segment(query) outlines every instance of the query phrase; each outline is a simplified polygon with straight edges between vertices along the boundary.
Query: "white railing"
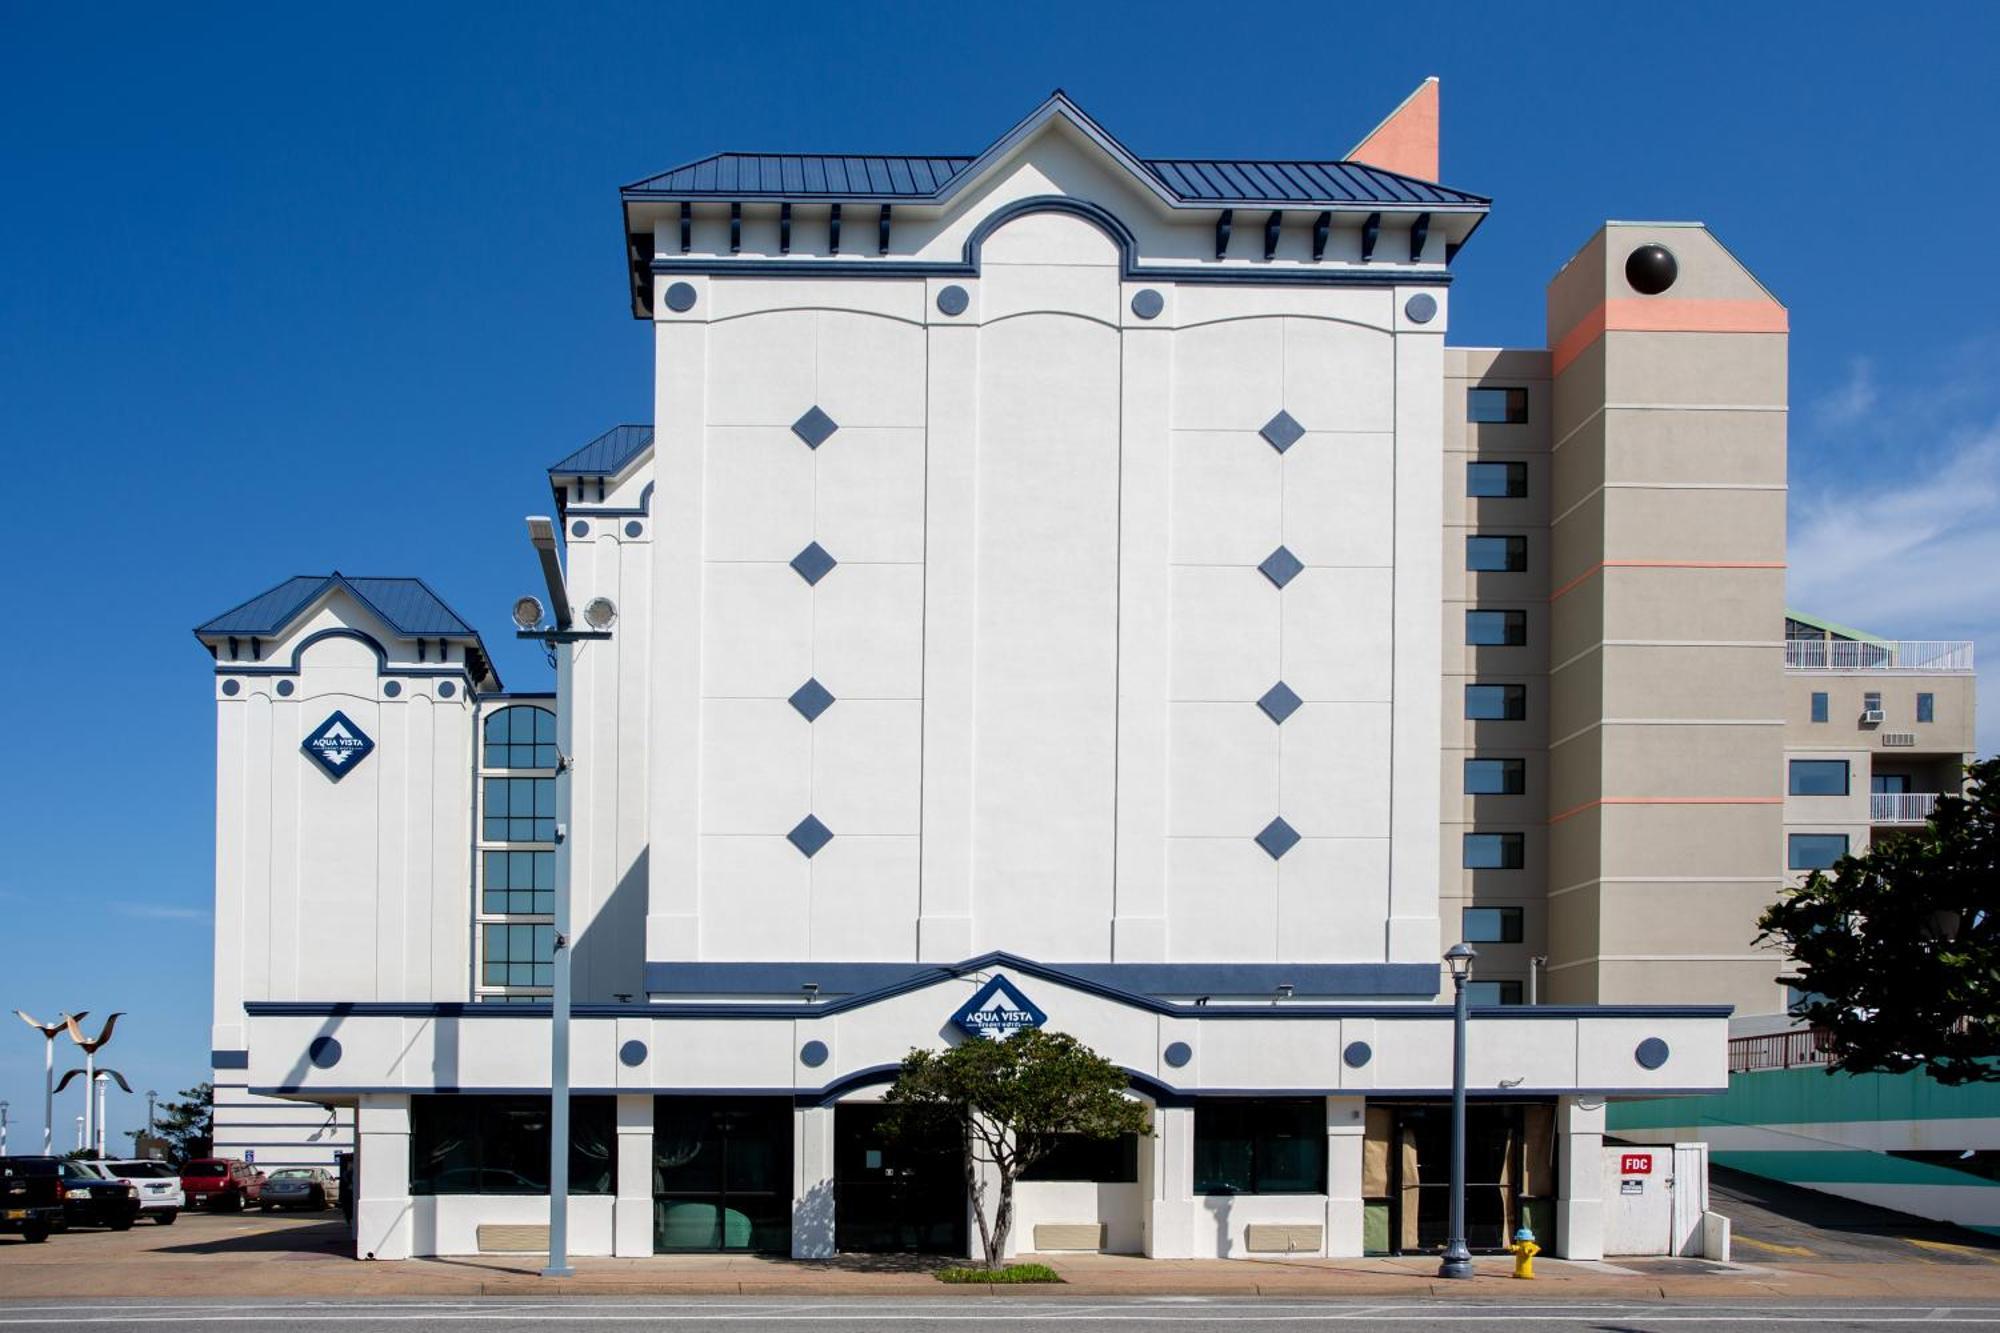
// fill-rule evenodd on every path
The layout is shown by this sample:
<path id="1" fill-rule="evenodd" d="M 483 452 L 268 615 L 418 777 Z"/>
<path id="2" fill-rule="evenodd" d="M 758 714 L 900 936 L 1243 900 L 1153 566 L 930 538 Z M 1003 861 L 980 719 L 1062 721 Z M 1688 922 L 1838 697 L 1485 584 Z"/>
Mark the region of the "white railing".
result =
<path id="1" fill-rule="evenodd" d="M 1923 823 L 1928 820 L 1936 805 L 1939 793 L 1870 793 L 1871 822 L 1878 824 Z"/>
<path id="2" fill-rule="evenodd" d="M 1973 644 L 1969 641 L 1863 641 L 1806 639 L 1785 641 L 1785 668 L 1804 670 L 1942 672 L 1973 672 Z"/>

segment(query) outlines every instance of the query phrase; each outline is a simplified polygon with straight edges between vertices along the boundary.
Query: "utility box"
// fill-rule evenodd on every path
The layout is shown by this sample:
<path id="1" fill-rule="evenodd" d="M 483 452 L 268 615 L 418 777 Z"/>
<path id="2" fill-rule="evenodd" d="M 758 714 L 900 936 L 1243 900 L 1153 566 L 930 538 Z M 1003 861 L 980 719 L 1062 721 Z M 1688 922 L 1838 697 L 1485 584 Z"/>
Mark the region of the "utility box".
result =
<path id="1" fill-rule="evenodd" d="M 1704 1225 L 1708 1214 L 1708 1145 L 1703 1143 L 1650 1146 L 1605 1146 L 1604 1156 L 1605 1255 L 1610 1256 L 1705 1256 L 1704 1236 L 1727 1235 L 1727 1226 Z M 1727 1259 L 1725 1254 L 1706 1257 Z"/>

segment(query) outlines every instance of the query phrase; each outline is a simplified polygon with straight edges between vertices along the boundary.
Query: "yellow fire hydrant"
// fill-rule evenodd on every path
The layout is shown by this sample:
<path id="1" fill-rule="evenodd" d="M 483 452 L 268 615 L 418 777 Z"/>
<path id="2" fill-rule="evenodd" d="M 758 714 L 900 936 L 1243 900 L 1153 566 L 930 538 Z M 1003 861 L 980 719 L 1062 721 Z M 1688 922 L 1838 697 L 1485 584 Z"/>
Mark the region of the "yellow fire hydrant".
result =
<path id="1" fill-rule="evenodd" d="M 1514 1243 L 1509 1250 L 1515 1256 L 1514 1278 L 1529 1280 L 1534 1279 L 1533 1260 L 1540 1247 L 1535 1243 L 1532 1231 L 1528 1228 L 1522 1227 L 1515 1232 Z"/>

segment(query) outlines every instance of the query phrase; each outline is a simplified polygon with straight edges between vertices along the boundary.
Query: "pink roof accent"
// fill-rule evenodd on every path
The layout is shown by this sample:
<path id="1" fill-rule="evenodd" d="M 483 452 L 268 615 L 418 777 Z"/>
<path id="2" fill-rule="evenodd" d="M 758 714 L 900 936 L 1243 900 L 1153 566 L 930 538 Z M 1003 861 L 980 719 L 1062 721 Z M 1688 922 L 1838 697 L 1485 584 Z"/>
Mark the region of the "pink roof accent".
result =
<path id="1" fill-rule="evenodd" d="M 1424 81 L 1346 155 L 1348 159 L 1428 181 L 1436 181 L 1440 171 L 1439 127 L 1440 123 L 1439 80 L 1433 75 Z"/>

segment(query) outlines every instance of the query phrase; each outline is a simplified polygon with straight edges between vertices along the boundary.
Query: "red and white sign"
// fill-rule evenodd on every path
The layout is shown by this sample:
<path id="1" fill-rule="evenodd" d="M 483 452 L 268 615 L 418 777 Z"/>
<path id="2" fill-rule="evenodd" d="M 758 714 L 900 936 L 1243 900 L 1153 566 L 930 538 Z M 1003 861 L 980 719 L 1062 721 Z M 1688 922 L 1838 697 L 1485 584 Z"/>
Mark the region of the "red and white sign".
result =
<path id="1" fill-rule="evenodd" d="M 1620 1174 L 1625 1176 L 1648 1175 L 1652 1173 L 1653 1165 L 1653 1155 L 1648 1153 L 1621 1154 L 1620 1165 Z"/>

